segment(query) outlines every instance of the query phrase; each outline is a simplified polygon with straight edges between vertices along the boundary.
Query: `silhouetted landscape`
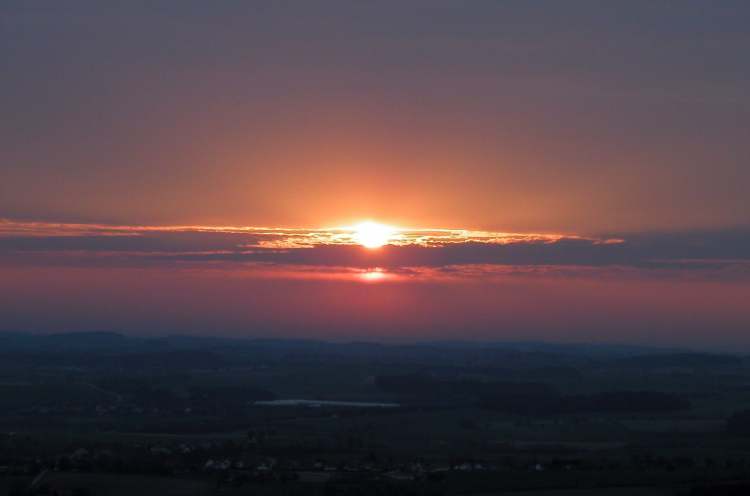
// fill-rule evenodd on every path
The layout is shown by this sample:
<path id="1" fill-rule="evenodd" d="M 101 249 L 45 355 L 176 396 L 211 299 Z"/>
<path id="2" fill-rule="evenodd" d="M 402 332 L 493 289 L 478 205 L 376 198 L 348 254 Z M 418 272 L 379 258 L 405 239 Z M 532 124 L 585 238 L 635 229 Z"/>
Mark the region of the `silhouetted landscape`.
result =
<path id="1" fill-rule="evenodd" d="M 143 338 L 111 333 L 46 334 L 2 333 L 0 361 L 0 469 L 6 494 L 130 494 L 137 489 L 140 494 L 480 494 L 521 491 L 530 494 L 742 494 L 750 485 L 750 409 L 750 356 L 624 346 L 511 343 L 428 342 L 411 344 L 237 339 L 179 336 Z"/>

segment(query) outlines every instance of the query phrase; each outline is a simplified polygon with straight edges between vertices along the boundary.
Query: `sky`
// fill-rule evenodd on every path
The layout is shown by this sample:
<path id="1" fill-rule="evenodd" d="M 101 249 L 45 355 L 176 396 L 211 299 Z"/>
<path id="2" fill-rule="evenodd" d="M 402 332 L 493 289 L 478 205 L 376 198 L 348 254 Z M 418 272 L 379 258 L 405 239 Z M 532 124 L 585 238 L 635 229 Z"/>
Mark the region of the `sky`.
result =
<path id="1" fill-rule="evenodd" d="M 112 330 L 138 334 L 188 333 L 245 336 L 383 340 L 445 339 L 591 341 L 750 350 L 750 102 L 750 4 L 744 1 L 410 1 L 26 1 L 4 0 L 0 10 L 0 329 L 40 332 Z M 364 248 L 357 226 L 367 220 L 391 226 L 383 247 Z"/>

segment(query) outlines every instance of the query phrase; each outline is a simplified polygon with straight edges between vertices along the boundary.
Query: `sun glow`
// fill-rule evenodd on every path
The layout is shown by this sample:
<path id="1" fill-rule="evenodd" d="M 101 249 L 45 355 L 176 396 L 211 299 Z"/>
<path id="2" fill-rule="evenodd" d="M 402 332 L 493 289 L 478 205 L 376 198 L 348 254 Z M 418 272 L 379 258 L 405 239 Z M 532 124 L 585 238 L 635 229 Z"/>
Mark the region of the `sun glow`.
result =
<path id="1" fill-rule="evenodd" d="M 396 229 L 385 225 L 370 221 L 366 221 L 354 226 L 355 233 L 354 238 L 356 242 L 365 247 L 371 249 L 379 248 L 389 243 Z"/>
<path id="2" fill-rule="evenodd" d="M 365 272 L 360 273 L 360 277 L 362 281 L 369 282 L 376 282 L 384 280 L 386 278 L 386 274 L 383 270 L 379 268 L 374 268 L 376 269 L 369 270 Z"/>

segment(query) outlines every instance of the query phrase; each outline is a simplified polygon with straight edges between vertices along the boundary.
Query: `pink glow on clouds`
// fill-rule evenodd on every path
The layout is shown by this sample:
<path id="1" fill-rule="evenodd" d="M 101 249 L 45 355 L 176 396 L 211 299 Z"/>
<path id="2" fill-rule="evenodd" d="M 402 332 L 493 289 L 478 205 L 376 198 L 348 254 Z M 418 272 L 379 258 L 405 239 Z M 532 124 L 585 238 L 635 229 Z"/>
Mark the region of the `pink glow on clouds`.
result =
<path id="1" fill-rule="evenodd" d="M 493 233 L 465 230 L 403 230 L 397 244 L 371 250 L 353 244 L 344 230 L 262 228 L 109 226 L 84 224 L 17 223 L 7 221 L 0 224 L 0 313 L 4 329 L 37 331 L 104 330 L 161 334 L 174 333 L 350 339 L 543 339 L 563 341 L 608 341 L 717 347 L 748 346 L 747 330 L 750 326 L 750 262 L 745 254 L 749 236 L 743 232 L 636 235 L 629 237 L 588 237 L 553 235 Z"/>

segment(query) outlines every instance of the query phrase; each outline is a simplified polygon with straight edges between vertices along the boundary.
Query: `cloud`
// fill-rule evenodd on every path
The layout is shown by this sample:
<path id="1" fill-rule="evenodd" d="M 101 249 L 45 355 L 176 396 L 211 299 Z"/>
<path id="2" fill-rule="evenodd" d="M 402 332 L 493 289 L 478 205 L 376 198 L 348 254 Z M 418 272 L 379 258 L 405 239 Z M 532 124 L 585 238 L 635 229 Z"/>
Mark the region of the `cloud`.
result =
<path id="1" fill-rule="evenodd" d="M 353 228 L 299 229 L 256 227 L 173 226 L 116 226 L 80 224 L 25 223 L 0 220 L 0 263 L 18 265 L 129 266 L 140 267 L 261 265 L 265 266 L 330 267 L 365 270 L 377 267 L 395 273 L 420 273 L 420 269 L 437 269 L 447 273 L 473 274 L 482 266 L 484 273 L 503 266 L 503 273 L 548 273 L 554 268 L 570 273 L 571 269 L 627 267 L 647 271 L 711 271 L 725 278 L 747 278 L 750 264 L 750 229 L 711 231 L 640 233 L 623 236 L 589 237 L 556 234 L 512 233 L 441 229 L 407 229 L 397 231 L 389 245 L 376 250 L 368 250 L 356 244 Z"/>

